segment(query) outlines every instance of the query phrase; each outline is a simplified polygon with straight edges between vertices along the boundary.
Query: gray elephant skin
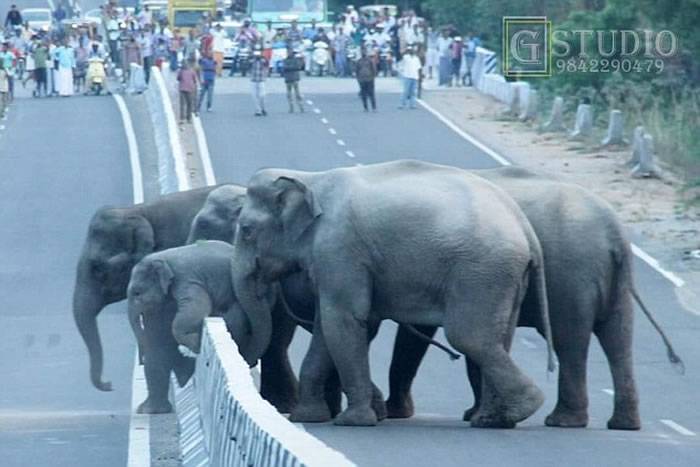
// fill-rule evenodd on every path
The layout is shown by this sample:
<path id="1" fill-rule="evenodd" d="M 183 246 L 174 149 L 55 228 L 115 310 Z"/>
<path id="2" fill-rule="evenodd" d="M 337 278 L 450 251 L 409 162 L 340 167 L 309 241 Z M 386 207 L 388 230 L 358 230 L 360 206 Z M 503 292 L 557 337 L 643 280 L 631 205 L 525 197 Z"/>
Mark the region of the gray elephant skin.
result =
<path id="1" fill-rule="evenodd" d="M 103 361 L 103 351 L 97 324 L 97 316 L 105 306 L 125 299 L 132 266 L 152 252 L 183 245 L 187 238 L 193 218 L 201 208 L 210 191 L 216 187 L 208 187 L 164 196 L 155 201 L 127 207 L 105 207 L 98 210 L 91 219 L 86 238 L 78 261 L 73 299 L 73 311 L 75 322 L 88 350 L 90 359 L 90 377 L 93 385 L 99 390 L 108 391 L 112 389 L 111 382 L 102 381 Z M 192 370 L 192 363 L 174 355 L 176 374 L 181 381 L 188 378 Z"/>
<path id="2" fill-rule="evenodd" d="M 498 169 L 472 171 L 502 188 L 516 201 L 530 221 L 540 240 L 544 255 L 549 307 L 554 348 L 559 360 L 558 399 L 555 409 L 544 421 L 548 426 L 585 427 L 588 422 L 588 400 L 586 386 L 586 367 L 589 344 L 592 333 L 597 337 L 608 360 L 614 384 L 614 411 L 606 426 L 611 429 L 634 430 L 640 429 L 639 404 L 633 369 L 633 296 L 664 339 L 671 362 L 682 364 L 667 339 L 635 292 L 632 269 L 632 255 L 629 242 L 613 210 L 606 202 L 583 188 L 518 168 L 511 167 Z M 399 328 L 390 373 L 391 394 L 387 402 L 388 416 L 398 418 L 410 417 L 413 413 L 410 386 L 427 348 L 426 344 Z M 533 307 L 532 297 L 527 295 L 517 325 L 538 328 L 537 309 Z M 469 360 L 469 375 L 475 397 L 475 406 L 465 413 L 465 420 L 478 409 L 481 399 L 478 366 Z M 421 327 L 420 331 L 431 337 L 437 328 Z"/>
<path id="3" fill-rule="evenodd" d="M 536 291 L 541 320 L 549 328 L 541 247 L 527 219 L 510 197 L 490 183 L 458 169 L 411 160 L 313 173 L 282 170 L 261 170 L 251 179 L 236 231 L 234 244 L 233 281 L 237 297 L 250 318 L 252 348 L 261 354 L 268 345 L 272 331 L 270 307 L 266 305 L 269 285 L 300 270 L 309 273 L 318 303 L 312 343 L 303 364 L 300 377 L 300 402 L 290 417 L 296 421 L 317 421 L 331 418 L 324 400 L 325 381 L 335 364 L 348 400 L 348 407 L 333 422 L 340 425 L 376 425 L 368 360 L 368 325 L 387 318 L 405 324 L 443 326 L 450 345 L 478 363 L 483 375 L 484 401 L 470 420 L 474 427 L 511 427 L 533 414 L 543 403 L 543 394 L 507 355 L 523 298 L 529 289 Z"/>

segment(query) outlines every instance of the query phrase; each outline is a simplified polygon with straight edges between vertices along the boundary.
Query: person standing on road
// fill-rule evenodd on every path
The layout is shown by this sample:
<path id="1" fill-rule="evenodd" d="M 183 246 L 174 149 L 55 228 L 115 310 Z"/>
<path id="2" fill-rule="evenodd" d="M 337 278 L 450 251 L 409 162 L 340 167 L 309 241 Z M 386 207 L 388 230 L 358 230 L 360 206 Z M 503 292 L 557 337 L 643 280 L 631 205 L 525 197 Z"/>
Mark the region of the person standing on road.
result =
<path id="1" fill-rule="evenodd" d="M 5 110 L 7 106 L 8 102 L 9 88 L 9 76 L 4 66 L 4 61 L 0 59 L 0 119 L 4 119 L 5 115 Z"/>
<path id="2" fill-rule="evenodd" d="M 368 56 L 366 47 L 362 47 L 361 52 L 361 58 L 356 61 L 355 70 L 360 89 L 360 94 L 365 112 L 369 111 L 368 106 L 368 102 L 370 100 L 373 112 L 377 112 L 375 92 L 375 80 L 377 73 L 376 63 L 372 58 Z"/>
<path id="3" fill-rule="evenodd" d="M 283 63 L 283 73 L 285 81 L 289 106 L 289 113 L 294 113 L 294 100 L 296 99 L 297 104 L 301 113 L 304 113 L 303 99 L 300 93 L 299 85 L 300 81 L 300 73 L 304 67 L 303 59 L 295 54 L 294 49 L 290 46 L 287 50 L 287 56 Z"/>
<path id="4" fill-rule="evenodd" d="M 225 47 L 226 34 L 222 27 L 220 23 L 217 23 L 214 30 L 211 34 L 213 39 L 212 41 L 213 59 L 216 65 L 216 76 L 221 77 L 223 70 L 223 66 Z"/>
<path id="5" fill-rule="evenodd" d="M 14 95 L 14 68 L 15 58 L 14 54 L 10 51 L 9 47 L 9 43 L 5 42 L 0 50 L 0 62 L 2 62 L 7 77 L 8 83 L 8 93 L 6 97 L 6 103 L 12 102 Z"/>
<path id="6" fill-rule="evenodd" d="M 460 72 L 462 64 L 463 50 L 463 45 L 462 38 L 459 36 L 455 37 L 451 46 L 451 73 L 449 79 L 448 86 L 452 87 L 453 83 L 453 77 L 454 79 L 454 86 L 461 86 L 461 79 Z"/>
<path id="7" fill-rule="evenodd" d="M 437 45 L 439 58 L 438 83 L 441 87 L 447 85 L 450 79 L 451 51 L 452 40 L 447 29 L 444 29 L 441 36 L 437 39 Z"/>
<path id="8" fill-rule="evenodd" d="M 58 63 L 58 92 L 60 96 L 65 97 L 73 96 L 74 90 L 74 84 L 73 73 L 76 66 L 76 58 L 74 50 L 67 41 L 55 51 Z"/>
<path id="9" fill-rule="evenodd" d="M 256 109 L 255 116 L 266 116 L 267 114 L 264 103 L 265 93 L 265 81 L 268 68 L 267 63 L 263 56 L 260 48 L 257 46 L 253 53 L 253 57 L 250 70 L 251 76 L 251 89 L 254 102 Z"/>
<path id="10" fill-rule="evenodd" d="M 182 66 L 177 75 L 179 95 L 180 111 L 180 123 L 182 124 L 185 120 L 191 124 L 194 107 L 199 78 L 194 68 L 195 64 L 194 60 L 190 60 L 184 61 Z"/>
<path id="11" fill-rule="evenodd" d="M 420 75 L 421 69 L 421 63 L 412 46 L 408 46 L 399 67 L 401 71 L 403 86 L 403 93 L 402 93 L 400 109 L 406 108 L 407 103 L 411 109 L 416 109 L 417 85 Z"/>
<path id="12" fill-rule="evenodd" d="M 49 57 L 49 49 L 44 41 L 39 41 L 32 51 L 35 64 L 35 78 L 36 84 L 35 97 L 41 97 L 43 89 L 43 96 L 47 98 L 47 73 Z"/>
<path id="13" fill-rule="evenodd" d="M 143 30 L 139 39 L 139 45 L 140 45 L 146 84 L 150 82 L 151 67 L 153 66 L 153 51 L 154 49 L 153 36 L 150 29 L 150 25 L 145 25 Z"/>
<path id="14" fill-rule="evenodd" d="M 206 55 L 202 57 L 199 64 L 200 66 L 201 78 L 200 76 L 201 85 L 196 113 L 199 113 L 206 94 L 207 102 L 207 112 L 211 112 L 215 81 L 217 74 L 217 64 L 213 58 Z"/>

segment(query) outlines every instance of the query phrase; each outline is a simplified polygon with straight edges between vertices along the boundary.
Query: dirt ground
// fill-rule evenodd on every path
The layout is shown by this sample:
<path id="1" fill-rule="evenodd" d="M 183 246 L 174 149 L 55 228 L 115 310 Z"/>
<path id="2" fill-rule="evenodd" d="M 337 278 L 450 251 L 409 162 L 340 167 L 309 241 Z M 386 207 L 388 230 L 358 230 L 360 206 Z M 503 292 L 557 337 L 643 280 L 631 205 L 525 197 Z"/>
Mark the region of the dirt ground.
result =
<path id="1" fill-rule="evenodd" d="M 596 148 L 605 133 L 601 129 L 586 143 L 570 141 L 564 133 L 539 133 L 539 122 L 527 124 L 502 117 L 505 105 L 488 96 L 469 89 L 434 90 L 424 93 L 423 100 L 450 119 L 466 132 L 519 165 L 537 171 L 551 174 L 567 182 L 577 183 L 595 192 L 613 205 L 623 222 L 632 230 L 635 241 L 646 251 L 660 261 L 665 268 L 675 272 L 688 282 L 690 289 L 700 290 L 700 255 L 695 256 L 700 248 L 700 208 L 689 205 L 682 192 L 683 183 L 679 176 L 660 163 L 660 178 L 635 179 L 630 176 L 631 167 L 625 164 L 631 158 L 631 146 L 606 149 Z"/>

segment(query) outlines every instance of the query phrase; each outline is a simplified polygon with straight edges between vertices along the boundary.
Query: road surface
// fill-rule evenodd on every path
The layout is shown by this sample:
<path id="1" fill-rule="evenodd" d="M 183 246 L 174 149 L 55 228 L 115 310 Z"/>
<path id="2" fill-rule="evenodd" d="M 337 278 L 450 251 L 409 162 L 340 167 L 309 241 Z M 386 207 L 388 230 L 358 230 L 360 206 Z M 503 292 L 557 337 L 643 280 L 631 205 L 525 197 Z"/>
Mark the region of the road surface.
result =
<path id="1" fill-rule="evenodd" d="M 640 312 L 636 321 L 635 358 L 644 427 L 640 432 L 608 431 L 604 426 L 612 411 L 612 385 L 605 359 L 597 343 L 591 346 L 588 377 L 591 421 L 587 429 L 560 429 L 544 427 L 543 421 L 556 402 L 556 375 L 545 375 L 546 353 L 544 341 L 531 330 L 518 330 L 513 351 L 516 360 L 547 394 L 545 406 L 515 430 L 474 430 L 461 420 L 462 411 L 472 404 L 462 361 L 452 363 L 442 352 L 432 349 L 420 369 L 413 391 L 417 414 L 413 419 L 384 421 L 374 428 L 347 428 L 324 424 L 307 424 L 303 427 L 362 466 L 416 465 L 462 466 L 468 463 L 475 465 L 609 465 L 620 466 L 655 465 L 696 465 L 700 456 L 700 440 L 689 433 L 700 433 L 700 413 L 696 409 L 700 365 L 693 359 L 700 349 L 697 337 L 700 319 L 683 310 L 674 293 L 673 285 L 639 259 L 635 263 L 639 291 L 671 335 L 687 366 L 687 374 L 680 377 L 668 363 L 660 340 Z M 389 93 L 379 95 L 380 113 L 363 113 L 355 92 L 314 94 L 307 83 L 307 113 L 288 115 L 286 97 L 275 93 L 268 95 L 268 117 L 254 117 L 250 96 L 235 92 L 217 95 L 214 112 L 202 117 L 217 180 L 245 183 L 258 167 L 279 167 L 304 170 L 316 170 L 410 158 L 468 168 L 498 167 L 498 162 L 458 134 L 425 109 L 397 110 L 398 95 Z M 386 322 L 371 349 L 372 378 L 387 395 L 388 368 L 396 326 Z M 299 330 L 292 348 L 294 363 L 299 365 L 307 347 L 308 335 Z"/>

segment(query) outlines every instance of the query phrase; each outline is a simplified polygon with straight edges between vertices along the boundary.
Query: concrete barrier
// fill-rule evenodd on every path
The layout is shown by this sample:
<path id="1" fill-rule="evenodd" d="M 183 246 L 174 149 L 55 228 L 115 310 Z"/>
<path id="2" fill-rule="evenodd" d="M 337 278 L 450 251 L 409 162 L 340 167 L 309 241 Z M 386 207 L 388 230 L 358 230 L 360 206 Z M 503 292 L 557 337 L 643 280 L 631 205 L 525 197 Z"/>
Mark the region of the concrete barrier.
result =
<path id="1" fill-rule="evenodd" d="M 158 152 L 159 182 L 161 189 L 161 194 L 171 193 L 191 189 L 187 175 L 183 151 L 179 139 L 177 124 L 169 94 L 161 73 L 157 67 L 153 67 L 151 71 L 151 78 L 150 85 L 145 92 L 148 107 L 153 122 L 156 144 Z"/>
<path id="2" fill-rule="evenodd" d="M 344 456 L 290 422 L 271 405 L 260 397 L 249 368 L 240 355 L 221 318 L 207 318 L 203 331 L 201 351 L 197 358 L 195 374 L 191 383 L 176 395 L 178 414 L 190 418 L 185 428 L 187 437 L 183 442 L 183 465 L 295 467 L 307 466 L 312 467 L 347 467 L 355 465 Z M 196 427 L 201 427 L 201 432 L 197 433 Z"/>

